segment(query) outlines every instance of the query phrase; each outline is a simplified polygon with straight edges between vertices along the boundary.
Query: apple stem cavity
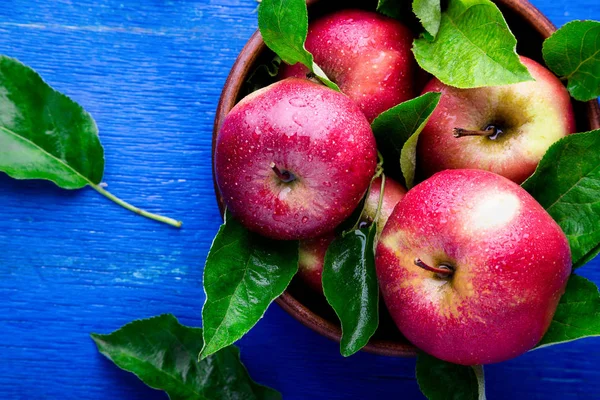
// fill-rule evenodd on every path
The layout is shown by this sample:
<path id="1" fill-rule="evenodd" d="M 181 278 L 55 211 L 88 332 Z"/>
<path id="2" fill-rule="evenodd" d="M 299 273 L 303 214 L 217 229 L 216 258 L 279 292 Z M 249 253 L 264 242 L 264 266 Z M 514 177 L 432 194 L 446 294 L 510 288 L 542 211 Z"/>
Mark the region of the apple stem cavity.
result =
<path id="1" fill-rule="evenodd" d="M 446 278 L 450 277 L 453 273 L 453 269 L 449 266 L 442 264 L 438 267 L 434 267 L 430 266 L 425 263 L 419 258 L 415 258 L 414 264 L 428 271 L 435 273 L 438 278 Z"/>
<path id="2" fill-rule="evenodd" d="M 281 181 L 281 182 L 285 183 L 289 183 L 295 180 L 297 180 L 296 179 L 295 175 L 290 172 L 286 170 L 281 171 L 276 165 L 274 162 L 271 162 L 270 167 Z"/>
<path id="3" fill-rule="evenodd" d="M 492 124 L 486 126 L 484 130 L 471 130 L 460 128 L 453 128 L 453 137 L 458 138 L 468 136 L 484 136 L 491 140 L 496 140 L 503 131 L 496 126 Z"/>

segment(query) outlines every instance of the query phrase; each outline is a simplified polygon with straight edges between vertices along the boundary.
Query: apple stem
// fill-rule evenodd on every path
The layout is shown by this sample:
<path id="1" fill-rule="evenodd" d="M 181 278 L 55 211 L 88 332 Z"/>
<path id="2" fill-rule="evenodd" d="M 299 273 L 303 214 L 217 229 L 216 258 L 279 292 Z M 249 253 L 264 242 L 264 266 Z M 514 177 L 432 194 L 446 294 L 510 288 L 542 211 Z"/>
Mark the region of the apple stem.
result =
<path id="1" fill-rule="evenodd" d="M 448 266 L 442 264 L 439 268 L 429 266 L 420 259 L 415 257 L 414 264 L 428 271 L 436 273 L 440 278 L 444 278 L 448 277 L 453 274 L 454 271 Z"/>
<path id="2" fill-rule="evenodd" d="M 277 176 L 282 182 L 287 183 L 294 181 L 296 179 L 294 175 L 288 171 L 284 170 L 285 171 L 282 171 L 278 168 L 274 162 L 271 162 L 270 166 Z"/>
<path id="3" fill-rule="evenodd" d="M 497 138 L 500 133 L 501 135 L 502 131 L 494 125 L 489 125 L 483 130 L 471 130 L 460 128 L 453 128 L 453 134 L 455 138 L 458 138 L 468 136 L 485 136 L 493 140 Z"/>

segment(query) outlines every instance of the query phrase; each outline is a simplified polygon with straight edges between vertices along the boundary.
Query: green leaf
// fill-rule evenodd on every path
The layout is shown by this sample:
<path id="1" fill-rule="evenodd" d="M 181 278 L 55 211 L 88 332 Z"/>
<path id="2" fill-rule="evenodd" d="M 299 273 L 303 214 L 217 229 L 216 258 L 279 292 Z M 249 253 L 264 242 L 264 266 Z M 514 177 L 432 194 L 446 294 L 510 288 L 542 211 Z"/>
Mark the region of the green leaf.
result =
<path id="1" fill-rule="evenodd" d="M 329 79 L 325 73 L 317 64 L 313 62 L 312 66 L 309 66 L 309 68 L 316 76 L 323 83 L 328 87 L 333 90 L 340 92 L 340 90 L 336 83 L 335 83 Z"/>
<path id="2" fill-rule="evenodd" d="M 202 329 L 182 326 L 173 315 L 166 314 L 148 319 L 135 321 L 108 335 L 95 334 L 91 335 L 100 352 L 122 369 L 133 373 L 150 387 L 165 391 L 171 400 L 223 400 L 227 399 L 266 400 L 281 399 L 281 395 L 276 391 L 254 382 L 241 362 L 238 348 L 231 346 L 208 358 L 199 362 L 197 356 L 202 346 Z"/>
<path id="3" fill-rule="evenodd" d="M 415 39 L 413 50 L 416 60 L 421 67 L 435 76 L 444 83 L 459 88 L 469 88 L 504 85 L 533 80 L 527 69 L 520 61 L 516 52 L 516 41 L 497 6 L 488 0 L 450 0 L 448 8 L 442 14 L 439 30 L 435 40 L 431 41 L 427 38 Z"/>
<path id="4" fill-rule="evenodd" d="M 405 18 L 407 13 L 411 11 L 405 6 L 408 4 L 408 0 L 378 0 L 377 11 L 378 12 L 389 17 L 401 20 Z"/>
<path id="5" fill-rule="evenodd" d="M 567 88 L 574 99 L 582 101 L 592 100 L 600 96 L 600 21 L 573 21 L 566 24 L 545 40 L 542 49 L 545 62 L 554 73 L 568 80 Z"/>
<path id="6" fill-rule="evenodd" d="M 323 71 L 314 62 L 312 54 L 306 50 L 305 43 L 308 31 L 308 12 L 305 0 L 262 0 L 258 9 L 258 25 L 265 44 L 285 62 L 291 65 L 301 62 L 325 84 L 332 89 L 339 91 L 338 86 L 329 80 Z"/>
<path id="7" fill-rule="evenodd" d="M 449 399 L 464 400 L 486 400 L 484 373 L 482 366 L 464 366 L 446 362 L 424 353 L 419 353 L 416 365 L 416 378 L 421 391 L 429 400 L 445 400 Z"/>
<path id="8" fill-rule="evenodd" d="M 127 209 L 145 217 L 177 227 L 181 227 L 181 222 L 141 210 L 115 197 L 99 185 L 102 179 L 104 168 L 104 152 L 99 139 L 97 126 L 92 117 L 78 104 L 65 95 L 58 92 L 52 88 L 32 69 L 14 59 L 0 55 L 0 171 L 16 179 L 39 179 L 48 180 L 65 189 L 79 189 L 88 185 L 106 197 Z"/>
<path id="9" fill-rule="evenodd" d="M 374 262 L 374 240 L 376 232 L 376 223 L 369 227 L 351 231 L 335 239 L 330 245 L 325 256 L 323 271 L 323 288 L 326 299 L 333 308 L 341 322 L 342 330 L 342 337 L 340 345 L 341 354 L 346 357 L 352 355 L 366 345 L 376 330 L 379 322 L 378 315 L 379 292 Z"/>
<path id="10" fill-rule="evenodd" d="M 598 245 L 593 248 L 586 254 L 575 263 L 573 265 L 573 269 L 576 269 L 582 267 L 596 257 L 600 251 L 600 242 Z"/>
<path id="11" fill-rule="evenodd" d="M 592 282 L 578 275 L 571 275 L 564 294 L 561 298 L 552 321 L 548 330 L 536 348 L 546 347 L 553 344 L 563 343 L 573 341 L 581 338 L 588 337 L 600 336 L 600 294 L 596 285 Z"/>
<path id="12" fill-rule="evenodd" d="M 600 248 L 600 130 L 569 135 L 555 143 L 548 149 L 533 175 L 526 180 L 522 185 L 548 212 L 560 226 L 568 238 L 571 250 L 574 267 L 578 267 L 595 256 Z"/>
<path id="13" fill-rule="evenodd" d="M 52 181 L 60 187 L 66 189 L 78 189 L 90 184 L 100 184 L 103 175 L 104 165 L 104 153 L 98 137 L 98 130 L 92 117 L 79 105 L 66 96 L 52 89 L 35 71 L 16 60 L 5 56 L 0 56 L 0 170 L 17 179 L 43 179 Z"/>
<path id="14" fill-rule="evenodd" d="M 426 124 L 438 103 L 441 95 L 437 92 L 429 92 L 411 100 L 402 103 L 380 114 L 372 123 L 372 128 L 379 148 L 387 162 L 385 166 L 386 173 L 391 174 L 398 169 L 396 165 L 400 164 L 405 185 L 410 189 L 414 183 L 416 164 L 416 146 L 419 134 Z"/>
<path id="15" fill-rule="evenodd" d="M 237 341 L 257 323 L 273 300 L 283 293 L 298 270 L 298 241 L 276 241 L 248 231 L 235 219 L 228 217 L 216 235 L 206 261 L 203 281 L 206 299 L 202 312 L 205 345 L 200 356 L 204 358 Z"/>
<path id="16" fill-rule="evenodd" d="M 418 18 L 425 29 L 431 36 L 431 41 L 435 38 L 439 29 L 441 21 L 441 0 L 413 0 L 412 8 L 414 13 Z"/>

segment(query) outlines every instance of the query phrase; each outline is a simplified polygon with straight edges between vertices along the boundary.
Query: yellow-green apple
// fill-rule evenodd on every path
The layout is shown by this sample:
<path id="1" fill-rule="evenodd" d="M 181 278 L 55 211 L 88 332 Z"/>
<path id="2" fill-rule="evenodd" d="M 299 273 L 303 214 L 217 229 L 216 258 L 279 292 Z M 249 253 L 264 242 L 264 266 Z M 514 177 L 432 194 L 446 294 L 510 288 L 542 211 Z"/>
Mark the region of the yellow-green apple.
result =
<path id="1" fill-rule="evenodd" d="M 424 178 L 445 169 L 474 168 L 487 170 L 504 176 L 517 183 L 521 183 L 532 174 L 545 152 L 554 142 L 575 131 L 575 120 L 569 94 L 558 78 L 540 64 L 526 57 L 519 57 L 535 80 L 505 86 L 459 89 L 445 85 L 435 78 L 426 85 L 424 92 L 442 92 L 439 103 L 419 137 L 417 157 L 419 170 Z"/>
<path id="2" fill-rule="evenodd" d="M 356 104 L 343 94 L 307 80 L 291 78 L 276 83 L 253 93 L 240 101 L 226 117 L 216 139 L 215 154 L 215 174 L 218 187 L 229 210 L 249 229 L 270 238 L 288 240 L 312 238 L 331 231 L 352 213 L 365 193 L 374 174 L 377 162 L 376 144 L 370 125 Z"/>
<path id="3" fill-rule="evenodd" d="M 435 357 L 454 363 L 468 365 L 495 363 L 515 357 L 529 350 L 538 343 L 548 328 L 571 271 L 570 249 L 565 234 L 545 210 L 522 188 L 506 178 L 483 170 L 444 170 L 414 187 L 395 208 L 382 233 L 376 252 L 376 270 L 384 300 L 399 329 L 413 344 Z"/>
<path id="4" fill-rule="evenodd" d="M 341 90 L 357 103 L 370 122 L 382 112 L 402 102 L 414 98 L 413 78 L 415 63 L 411 50 L 413 35 L 409 29 L 397 21 L 374 12 L 359 10 L 343 10 L 318 19 L 310 24 L 305 46 L 313 55 L 315 61 L 332 80 L 337 83 Z M 306 77 L 309 71 L 301 63 L 291 66 L 284 66 L 281 71 L 281 77 Z"/>
<path id="5" fill-rule="evenodd" d="M 310 288 L 318 292 L 322 292 L 322 276 L 325 254 L 330 244 L 335 238 L 335 234 L 331 232 L 317 238 L 304 240 L 300 241 L 299 250 L 299 267 L 298 274 Z M 402 185 L 386 177 L 381 208 L 377 221 L 376 242 L 394 208 L 399 201 L 404 197 L 406 190 Z M 373 182 L 364 204 L 364 211 L 362 216 L 363 222 L 371 224 L 374 221 L 378 207 L 381 190 L 381 178 L 377 178 Z"/>

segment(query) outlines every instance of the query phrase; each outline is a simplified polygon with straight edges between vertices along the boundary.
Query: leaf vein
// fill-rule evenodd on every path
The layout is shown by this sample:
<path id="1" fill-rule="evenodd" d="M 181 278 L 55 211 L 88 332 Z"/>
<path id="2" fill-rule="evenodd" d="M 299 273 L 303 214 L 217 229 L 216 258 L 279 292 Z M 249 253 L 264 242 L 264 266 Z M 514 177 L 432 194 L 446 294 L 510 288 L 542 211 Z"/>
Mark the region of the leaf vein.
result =
<path id="1" fill-rule="evenodd" d="M 44 154 L 49 157 L 53 159 L 67 168 L 87 182 L 88 185 L 95 185 L 86 177 L 72 167 L 64 161 L 50 153 L 29 139 L 22 136 L 10 130 L 3 126 L 0 126 L 0 130 L 1 130 L 11 135 L 19 140 L 21 140 L 37 148 Z"/>

